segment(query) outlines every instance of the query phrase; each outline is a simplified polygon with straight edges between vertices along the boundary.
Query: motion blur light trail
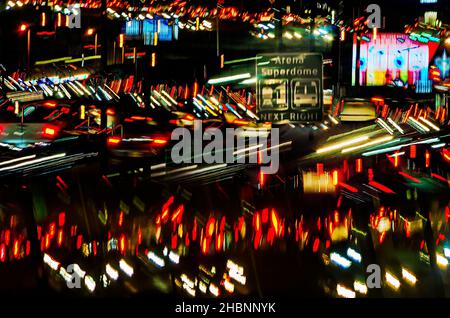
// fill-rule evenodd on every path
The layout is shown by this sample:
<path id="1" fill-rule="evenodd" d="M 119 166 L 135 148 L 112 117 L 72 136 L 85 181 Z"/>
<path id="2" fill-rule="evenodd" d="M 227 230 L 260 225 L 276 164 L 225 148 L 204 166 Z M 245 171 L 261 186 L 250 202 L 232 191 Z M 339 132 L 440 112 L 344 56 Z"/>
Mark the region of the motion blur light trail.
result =
<path id="1" fill-rule="evenodd" d="M 48 277 L 49 283 L 68 294 L 79 293 L 90 295 L 109 295 L 118 292 L 131 294 L 152 290 L 203 297 L 256 294 L 256 278 L 266 291 L 279 290 L 270 277 L 257 275 L 263 267 L 278 268 L 285 265 L 264 262 L 266 255 L 296 255 L 309 262 L 317 262 L 318 266 L 313 279 L 318 293 L 342 297 L 370 297 L 373 292 L 360 281 L 365 272 L 364 264 L 372 262 L 374 252 L 383 271 L 383 295 L 422 295 L 422 284 L 434 286 L 425 274 L 434 270 L 429 258 L 436 257 L 439 271 L 447 269 L 447 244 L 449 208 L 448 183 L 445 178 L 448 166 L 439 149 L 434 149 L 427 143 L 415 144 L 429 151 L 431 159 L 429 170 L 425 169 L 425 157 L 411 159 L 408 152 L 402 155 L 398 166 L 384 154 L 376 155 L 377 160 L 363 159 L 357 169 L 357 159 L 347 158 L 337 166 L 325 164 L 318 173 L 325 175 L 335 168 L 340 181 L 358 190 L 354 193 L 338 183 L 331 192 L 316 189 L 316 193 L 303 193 L 304 186 L 295 182 L 300 174 L 273 176 L 265 189 L 254 187 L 255 180 L 244 178 L 245 172 L 238 170 L 227 179 L 215 175 L 217 170 L 198 170 L 213 177 L 212 187 L 188 182 L 181 187 L 163 183 L 139 171 L 104 179 L 92 172 L 79 175 L 66 171 L 56 177 L 47 174 L 41 177 L 49 186 L 34 199 L 47 202 L 46 217 L 38 221 L 37 242 L 50 272 L 60 273 Z M 31 215 L 12 210 L 11 221 L 1 231 L 0 259 L 12 267 L 23 258 L 31 257 L 26 247 L 37 238 L 29 237 L 28 231 L 18 234 L 19 220 Z M 82 264 L 84 281 L 81 289 L 69 289 L 65 283 L 69 279 L 67 268 L 70 264 Z M 427 236 L 424 230 L 430 218 L 442 221 L 432 223 L 432 237 Z M 286 277 L 311 276 L 310 272 L 299 273 L 289 272 Z M 89 199 L 83 195 L 95 186 L 97 195 Z M 419 204 L 425 197 L 435 203 L 428 208 Z M 251 265 L 249 250 L 256 256 L 256 268 Z M 429 244 L 435 244 L 436 255 L 429 255 Z M 225 204 L 231 197 L 238 203 L 235 207 Z M 421 166 L 411 170 L 409 160 L 413 160 Z M 306 293 L 306 288 L 297 286 L 298 295 Z M 438 172 L 443 180 L 434 178 L 430 170 Z M 383 191 L 381 186 L 394 189 L 395 193 Z M 30 157 L 22 161 L 26 165 L 36 159 Z M 173 273 L 174 290 L 167 272 Z M 90 202 L 84 208 L 78 198 Z M 99 263 L 104 265 L 100 272 L 96 268 Z M 166 169 L 162 164 L 154 169 Z M 83 180 L 91 180 L 89 187 Z M 205 200 L 205 191 L 211 200 Z M 380 185 L 375 188 L 374 179 Z M 336 285 L 327 283 L 331 279 Z"/>
<path id="2" fill-rule="evenodd" d="M 220 49 L 221 22 L 249 23 L 259 51 L 259 42 L 275 43 L 279 26 L 287 29 L 282 32 L 286 47 L 309 42 L 308 50 L 325 42 L 331 49 L 341 49 L 339 34 L 344 38 L 351 33 L 368 43 L 372 39 L 360 32 L 362 17 L 349 25 L 335 18 L 337 11 L 314 7 L 302 15 L 262 6 L 257 13 L 214 3 L 211 8 L 183 1 L 145 2 L 146 10 L 125 1 L 107 1 L 106 18 L 124 22 L 120 35 L 112 41 L 115 61 L 121 51 L 122 65 L 108 65 L 108 68 L 97 70 L 77 64 L 86 62 L 104 63 L 103 43 L 101 26 L 87 29 L 82 40 L 95 42 L 83 47 L 83 58 L 76 55 L 36 62 L 43 71 L 6 74 L 2 67 L 0 84 L 0 291 L 44 293 L 93 298 L 138 296 L 150 300 L 154 294 L 168 297 L 232 298 L 240 300 L 275 296 L 365 298 L 365 297 L 449 297 L 448 263 L 450 257 L 450 127 L 446 107 L 436 107 L 431 102 L 392 102 L 377 95 L 365 102 L 375 105 L 371 121 L 348 122 L 343 115 L 346 99 L 331 100 L 322 121 L 307 124 L 261 122 L 257 102 L 259 81 L 251 69 L 239 70 L 242 62 L 258 63 L 258 57 L 229 59 L 227 48 Z M 160 28 L 177 26 L 186 32 L 217 31 L 217 54 L 214 54 L 214 64 L 205 57 L 211 46 L 209 42 L 201 50 L 202 70 L 185 83 L 176 83 L 173 77 L 164 84 L 165 48 L 158 44 Z M 196 122 L 206 129 L 214 128 L 223 134 L 228 128 L 239 132 L 236 138 L 272 137 L 279 131 L 279 143 L 268 144 L 265 150 L 261 142 L 224 147 L 236 161 L 207 163 L 204 159 L 220 154 L 204 137 L 199 145 L 201 158 L 191 153 L 186 163 L 177 164 L 172 156 L 175 141 L 171 133 L 182 127 L 187 134 L 195 133 Z M 57 3 L 50 7 L 39 1 L 7 1 L 11 13 L 40 4 L 48 10 L 39 16 L 42 28 L 55 13 L 58 29 L 62 15 L 68 16 L 72 11 Z M 306 94 L 310 88 L 322 90 L 329 78 L 318 81 L 316 86 L 298 85 L 294 91 L 283 95 L 279 82 L 261 94 L 273 105 L 283 99 L 294 98 L 302 105 L 297 88 Z M 155 26 L 157 32 L 145 34 L 152 38 L 143 51 L 137 44 L 130 53 L 129 41 L 138 42 L 129 27 L 137 27 L 139 34 L 145 26 Z M 263 151 L 279 154 L 280 168 L 273 174 L 265 174 L 261 169 L 265 165 Z M 372 288 L 367 280 L 367 267 L 371 264 L 379 266 L 381 288 Z M 80 12 L 100 8 L 100 1 L 88 1 L 79 5 Z M 18 30 L 23 36 L 38 26 L 30 23 L 19 23 Z M 221 73 L 208 78 L 212 63 Z M 333 59 L 324 58 L 324 68 L 336 64 Z M 95 55 L 84 57 L 84 50 L 95 50 Z M 52 37 L 53 28 L 41 36 Z M 168 78 L 184 71 L 168 72 Z M 332 97 L 327 88 L 321 94 Z M 288 30 L 295 23 L 299 30 Z M 318 19 L 315 10 L 325 16 Z M 230 64 L 235 72 L 226 72 Z M 55 73 L 45 71 L 45 64 Z"/>
<path id="3" fill-rule="evenodd" d="M 96 296 L 153 292 L 178 294 L 195 297 L 224 297 L 276 292 L 281 294 L 292 278 L 308 281 L 304 286 L 293 285 L 289 290 L 300 295 L 311 293 L 341 297 L 393 296 L 424 295 L 424 291 L 441 284 L 446 292 L 448 281 L 437 282 L 430 279 L 429 273 L 446 271 L 448 264 L 449 173 L 447 159 L 448 129 L 445 125 L 426 131 L 418 126 L 397 122 L 400 128 L 388 133 L 383 125 L 372 125 L 350 131 L 336 120 L 323 130 L 317 129 L 311 151 L 293 155 L 305 128 L 282 126 L 280 150 L 282 162 L 277 175 L 258 176 L 258 165 L 232 164 L 174 166 L 162 161 L 138 160 L 135 164 L 103 165 L 104 152 L 76 151 L 61 152 L 48 147 L 47 153 L 39 153 L 34 148 L 14 158 L 0 161 L 0 172 L 3 178 L 24 177 L 3 185 L 0 193 L 20 193 L 20 197 L 12 197 L 2 210 L 3 220 L 0 235 L 0 261 L 12 272 L 18 263 L 37 256 L 45 271 L 45 278 L 50 288 L 69 294 Z M 378 292 L 368 289 L 364 282 L 366 264 L 373 263 L 375 258 L 383 271 L 382 289 Z M 282 271 L 289 264 L 314 264 L 313 268 L 287 271 L 275 281 L 265 270 Z M 83 281 L 80 288 L 69 288 L 71 263 Z M 116 137 L 118 146 L 137 137 Z M 279 263 L 267 261 L 275 255 Z M 255 150 L 248 148 L 245 156 Z M 430 225 L 433 231 L 424 231 Z"/>

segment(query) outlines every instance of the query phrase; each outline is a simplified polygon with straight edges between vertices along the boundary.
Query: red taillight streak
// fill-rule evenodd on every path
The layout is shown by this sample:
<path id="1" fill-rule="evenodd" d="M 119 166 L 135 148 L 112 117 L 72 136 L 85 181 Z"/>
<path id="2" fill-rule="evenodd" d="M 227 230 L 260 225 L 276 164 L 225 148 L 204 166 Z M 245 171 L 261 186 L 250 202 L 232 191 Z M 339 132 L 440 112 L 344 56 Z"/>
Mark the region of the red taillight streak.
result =
<path id="1" fill-rule="evenodd" d="M 324 169 L 324 165 L 321 163 L 317 163 L 316 165 L 317 175 L 320 176 L 323 174 Z"/>
<path id="2" fill-rule="evenodd" d="M 356 162 L 356 172 L 358 172 L 358 173 L 362 172 L 362 159 L 357 159 Z"/>
<path id="3" fill-rule="evenodd" d="M 48 136 L 52 136 L 56 135 L 56 129 L 48 127 L 47 126 L 44 130 L 44 135 Z"/>
<path id="4" fill-rule="evenodd" d="M 61 228 L 65 223 L 65 212 L 61 212 L 60 214 L 59 212 L 58 219 L 58 224 Z"/>
<path id="5" fill-rule="evenodd" d="M 16 240 L 14 242 L 13 250 L 13 254 L 14 258 L 17 258 L 19 254 L 19 242 L 20 241 Z"/>
<path id="6" fill-rule="evenodd" d="M 354 193 L 357 193 L 358 191 L 358 189 L 345 183 L 341 182 L 340 181 L 339 186 L 340 186 Z"/>
<path id="7" fill-rule="evenodd" d="M 120 252 L 123 253 L 124 253 L 125 249 L 125 235 L 122 235 L 120 239 Z"/>
<path id="8" fill-rule="evenodd" d="M 1 244 L 0 247 L 0 261 L 3 262 L 5 261 L 6 257 L 6 248 L 4 244 Z"/>
<path id="9" fill-rule="evenodd" d="M 421 181 L 416 178 L 415 178 L 408 174 L 403 172 L 399 172 L 400 175 L 417 183 L 421 183 Z"/>
<path id="10" fill-rule="evenodd" d="M 394 167 L 398 167 L 399 163 L 399 157 L 398 152 L 397 152 L 394 157 Z"/>
<path id="11" fill-rule="evenodd" d="M 375 181 L 371 181 L 370 183 L 369 181 L 369 185 L 378 189 L 386 193 L 395 194 L 395 192 L 389 188 Z"/>
<path id="12" fill-rule="evenodd" d="M 435 173 L 431 173 L 431 176 L 440 180 L 444 182 L 450 182 L 450 180 L 448 180 L 445 178 Z"/>
<path id="13" fill-rule="evenodd" d="M 239 125 L 248 125 L 249 123 L 249 121 L 240 119 L 235 119 L 231 122 L 234 124 Z"/>
<path id="14" fill-rule="evenodd" d="M 338 171 L 336 170 L 335 169 L 332 173 L 332 175 L 333 185 L 336 186 L 338 185 L 339 181 Z"/>
<path id="15" fill-rule="evenodd" d="M 410 158 L 416 158 L 416 145 L 411 145 L 410 148 Z"/>
<path id="16" fill-rule="evenodd" d="M 63 231 L 61 228 L 58 232 L 58 236 L 57 241 L 58 246 L 61 246 L 63 241 Z"/>
<path id="17" fill-rule="evenodd" d="M 107 139 L 107 143 L 111 145 L 116 145 L 120 143 L 121 142 L 121 138 L 117 137 L 110 137 Z"/>
<path id="18" fill-rule="evenodd" d="M 154 139 L 152 142 L 153 144 L 158 145 L 166 145 L 168 142 L 168 140 L 164 139 Z"/>

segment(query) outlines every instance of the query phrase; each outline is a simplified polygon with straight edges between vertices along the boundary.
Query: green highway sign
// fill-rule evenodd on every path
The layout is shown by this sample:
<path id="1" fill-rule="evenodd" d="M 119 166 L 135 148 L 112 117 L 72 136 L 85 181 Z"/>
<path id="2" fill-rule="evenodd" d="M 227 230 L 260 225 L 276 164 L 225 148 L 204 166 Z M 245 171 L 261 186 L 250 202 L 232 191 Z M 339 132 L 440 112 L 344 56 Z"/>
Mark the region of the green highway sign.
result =
<path id="1" fill-rule="evenodd" d="M 275 53 L 273 54 L 262 54 L 257 56 L 256 68 L 257 80 L 257 114 L 262 121 L 302 123 L 319 121 L 322 119 L 323 107 L 323 59 L 321 54 L 313 53 L 304 53 L 282 54 Z"/>

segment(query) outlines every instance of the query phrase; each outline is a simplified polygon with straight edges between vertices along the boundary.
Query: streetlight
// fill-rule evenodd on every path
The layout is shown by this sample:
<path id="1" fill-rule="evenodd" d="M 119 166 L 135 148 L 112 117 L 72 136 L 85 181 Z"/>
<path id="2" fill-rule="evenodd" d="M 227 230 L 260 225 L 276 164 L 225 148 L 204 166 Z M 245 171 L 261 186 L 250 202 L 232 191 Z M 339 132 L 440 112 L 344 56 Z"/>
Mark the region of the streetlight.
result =
<path id="1" fill-rule="evenodd" d="M 0 64 L 0 73 L 2 81 L 1 83 L 2 83 L 1 87 L 0 87 L 2 91 L 4 90 L 5 82 L 6 69 L 3 64 Z"/>
<path id="2" fill-rule="evenodd" d="M 123 34 L 119 34 L 119 49 L 120 47 L 122 51 L 121 56 L 121 63 L 124 64 L 124 58 L 125 44 L 124 46 L 125 40 L 125 35 Z"/>
<path id="3" fill-rule="evenodd" d="M 27 67 L 29 71 L 30 69 L 30 55 L 31 37 L 31 29 L 29 25 L 24 23 L 22 23 L 19 27 L 19 32 L 22 33 L 27 32 Z"/>
<path id="4" fill-rule="evenodd" d="M 91 36 L 94 35 L 94 47 L 95 45 L 94 51 L 94 55 L 97 55 L 97 51 L 98 35 L 96 31 L 95 33 L 95 29 L 91 28 L 89 28 L 86 33 L 87 36 Z"/>

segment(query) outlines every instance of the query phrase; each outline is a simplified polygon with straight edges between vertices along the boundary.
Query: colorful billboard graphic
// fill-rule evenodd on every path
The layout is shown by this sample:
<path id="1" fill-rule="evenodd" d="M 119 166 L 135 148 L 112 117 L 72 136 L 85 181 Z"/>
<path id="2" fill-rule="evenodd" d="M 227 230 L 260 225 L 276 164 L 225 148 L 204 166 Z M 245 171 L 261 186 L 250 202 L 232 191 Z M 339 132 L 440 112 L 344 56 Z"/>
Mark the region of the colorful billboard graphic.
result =
<path id="1" fill-rule="evenodd" d="M 411 40 L 408 35 L 397 33 L 382 33 L 377 36 L 375 41 L 371 35 L 366 35 L 361 39 L 360 48 L 360 64 L 359 81 L 361 86 L 377 86 L 392 85 L 396 86 L 415 85 L 418 92 L 424 92 L 431 91 L 431 82 L 428 77 L 428 72 L 429 64 L 433 49 L 430 49 L 430 44 L 422 43 Z M 356 67 L 356 40 L 353 49 L 353 73 L 355 73 Z M 353 76 L 353 84 L 355 84 L 355 77 Z"/>
<path id="2" fill-rule="evenodd" d="M 450 57 L 448 57 L 448 55 L 445 49 L 444 49 L 441 55 L 438 55 L 434 60 L 435 63 L 434 63 L 439 69 L 441 74 L 441 78 L 444 79 L 448 78 L 450 75 Z"/>

